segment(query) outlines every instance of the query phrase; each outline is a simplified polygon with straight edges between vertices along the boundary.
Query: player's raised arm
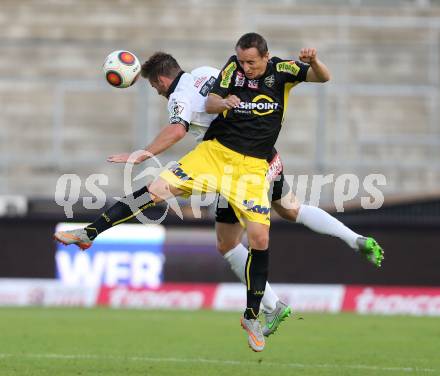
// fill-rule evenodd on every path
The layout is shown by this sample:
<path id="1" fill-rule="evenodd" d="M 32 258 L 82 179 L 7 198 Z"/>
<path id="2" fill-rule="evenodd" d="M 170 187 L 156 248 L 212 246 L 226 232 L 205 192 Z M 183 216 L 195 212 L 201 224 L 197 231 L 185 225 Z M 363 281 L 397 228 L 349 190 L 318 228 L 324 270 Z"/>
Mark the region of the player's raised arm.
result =
<path id="1" fill-rule="evenodd" d="M 172 146 L 182 139 L 186 134 L 186 127 L 182 124 L 178 123 L 176 124 L 169 124 L 163 128 L 159 134 L 155 138 L 145 149 L 139 150 L 133 153 L 125 153 L 113 155 L 107 158 L 107 162 L 118 163 L 131 163 L 138 164 L 148 159 L 153 155 L 158 155 Z"/>
<path id="2" fill-rule="evenodd" d="M 156 155 L 161 153 L 169 148 L 186 136 L 187 130 L 184 124 L 178 123 L 172 123 L 174 124 L 169 124 L 164 128 L 161 131 L 156 137 L 151 144 L 148 145 L 145 150 L 151 154 Z"/>
<path id="3" fill-rule="evenodd" d="M 309 82 L 325 82 L 330 80 L 330 72 L 326 65 L 319 60 L 317 56 L 317 52 L 316 48 L 302 48 L 299 55 L 299 59 L 301 62 L 306 63 L 310 65 L 310 67 L 307 72 L 306 81 Z"/>

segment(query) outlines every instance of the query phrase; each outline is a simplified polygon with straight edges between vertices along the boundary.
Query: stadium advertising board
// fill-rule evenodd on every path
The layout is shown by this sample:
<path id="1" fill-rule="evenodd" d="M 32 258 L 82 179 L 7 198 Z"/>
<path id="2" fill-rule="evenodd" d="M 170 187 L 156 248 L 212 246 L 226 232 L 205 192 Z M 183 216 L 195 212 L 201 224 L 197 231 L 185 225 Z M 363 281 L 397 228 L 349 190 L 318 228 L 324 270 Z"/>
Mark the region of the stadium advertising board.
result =
<path id="1" fill-rule="evenodd" d="M 56 280 L 42 279 L 19 279 L 0 279 L 0 306 L 92 306 L 96 305 L 97 295 L 99 291 L 97 287 L 90 288 L 82 286 L 67 286 Z"/>
<path id="2" fill-rule="evenodd" d="M 282 301 L 294 307 L 295 311 L 308 312 L 340 312 L 344 296 L 345 289 L 343 285 L 323 285 L 293 284 L 271 284 L 272 287 Z M 230 283 L 219 284 L 213 304 L 213 308 L 219 310 L 241 310 L 246 303 L 246 291 L 242 284 Z"/>
<path id="3" fill-rule="evenodd" d="M 0 279 L 0 306 L 106 306 L 114 308 L 173 309 L 193 310 L 208 309 L 227 311 L 241 311 L 245 302 L 245 287 L 238 283 L 211 284 L 207 283 L 165 283 L 156 288 L 125 286 L 69 286 L 59 280 L 41 279 Z M 424 287 L 400 287 L 333 285 L 277 284 L 272 284 L 272 287 L 283 301 L 293 307 L 295 312 L 352 312 L 365 314 L 428 316 L 440 316 L 440 288 Z"/>
<path id="4" fill-rule="evenodd" d="M 342 309 L 345 311 L 353 311 L 363 314 L 379 314 L 392 315 L 399 314 L 420 316 L 424 315 L 431 316 L 440 316 L 440 288 L 422 287 L 386 287 L 346 286 L 345 297 Z"/>
<path id="5" fill-rule="evenodd" d="M 130 286 L 138 288 L 156 288 L 161 285 L 163 278 L 163 265 L 164 261 L 163 246 L 165 235 L 165 228 L 159 225 L 122 224 L 116 229 L 111 229 L 102 234 L 94 241 L 93 246 L 85 252 L 74 246 L 66 246 L 58 244 L 56 254 L 56 276 L 64 284 L 68 286 L 97 286 L 104 285 L 112 287 L 119 286 Z M 84 224 L 59 223 L 56 230 L 68 230 L 84 226 Z"/>
<path id="6" fill-rule="evenodd" d="M 157 289 L 153 289 L 126 287 L 114 287 L 102 286 L 98 295 L 97 304 L 112 307 L 163 309 L 187 309 L 191 310 L 212 308 L 214 297 L 218 289 L 216 284 L 182 284 L 166 283 Z"/>

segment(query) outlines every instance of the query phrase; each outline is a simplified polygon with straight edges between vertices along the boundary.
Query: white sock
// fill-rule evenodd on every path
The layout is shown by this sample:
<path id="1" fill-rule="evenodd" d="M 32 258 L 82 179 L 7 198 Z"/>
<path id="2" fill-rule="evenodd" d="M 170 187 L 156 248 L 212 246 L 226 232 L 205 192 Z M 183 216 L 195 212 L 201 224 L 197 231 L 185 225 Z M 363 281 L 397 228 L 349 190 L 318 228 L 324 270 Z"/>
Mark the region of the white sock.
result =
<path id="1" fill-rule="evenodd" d="M 244 245 L 240 243 L 234 248 L 228 251 L 224 256 L 230 265 L 232 270 L 240 280 L 244 284 L 246 284 L 245 274 L 245 270 L 248 253 L 247 249 Z M 265 311 L 269 312 L 273 311 L 276 307 L 276 303 L 279 299 L 272 289 L 269 283 L 266 283 L 265 292 L 262 300 L 262 304 Z"/>
<path id="2" fill-rule="evenodd" d="M 296 222 L 304 225 L 310 229 L 318 233 L 334 236 L 339 238 L 348 244 L 352 249 L 359 249 L 356 243 L 356 239 L 361 236 L 350 229 L 341 222 L 323 210 L 317 207 L 302 204 L 299 210 Z"/>

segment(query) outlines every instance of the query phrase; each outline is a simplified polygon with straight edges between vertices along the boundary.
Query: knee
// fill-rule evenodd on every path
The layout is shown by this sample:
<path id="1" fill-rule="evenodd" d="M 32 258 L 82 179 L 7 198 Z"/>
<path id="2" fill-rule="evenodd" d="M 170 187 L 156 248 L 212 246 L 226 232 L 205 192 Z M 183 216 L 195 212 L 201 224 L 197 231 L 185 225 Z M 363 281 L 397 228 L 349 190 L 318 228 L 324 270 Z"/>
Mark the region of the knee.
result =
<path id="1" fill-rule="evenodd" d="M 226 237 L 217 236 L 217 248 L 219 252 L 223 255 L 224 255 L 229 251 L 234 248 L 240 243 L 240 239 L 233 237 L 235 238 L 224 238 Z"/>
<path id="2" fill-rule="evenodd" d="M 269 234 L 268 232 L 266 233 L 262 233 L 252 234 L 249 238 L 249 243 L 251 247 L 251 248 L 259 250 L 264 250 L 268 248 L 269 246 Z"/>
<path id="3" fill-rule="evenodd" d="M 297 218 L 298 218 L 299 210 L 300 206 L 296 206 L 288 209 L 284 209 L 281 213 L 279 213 L 282 218 L 291 221 L 296 222 Z"/>
<path id="4" fill-rule="evenodd" d="M 167 198 L 170 194 L 170 190 L 167 184 L 162 183 L 164 182 L 158 181 L 154 181 L 149 185 L 148 189 L 152 199 L 154 202 L 158 202 L 162 201 Z"/>
<path id="5" fill-rule="evenodd" d="M 272 203 L 273 208 L 281 218 L 294 222 L 297 220 L 299 213 L 300 205 L 295 198 L 289 199 L 284 198 L 280 200 Z"/>

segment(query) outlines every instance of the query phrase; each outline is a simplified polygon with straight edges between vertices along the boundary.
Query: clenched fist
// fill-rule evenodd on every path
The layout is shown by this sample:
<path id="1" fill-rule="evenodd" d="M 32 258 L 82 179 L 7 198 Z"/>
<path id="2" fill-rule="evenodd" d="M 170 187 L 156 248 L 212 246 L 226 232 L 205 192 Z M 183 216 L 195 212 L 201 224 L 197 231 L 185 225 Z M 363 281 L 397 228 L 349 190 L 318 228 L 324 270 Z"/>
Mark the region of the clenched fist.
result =
<path id="1" fill-rule="evenodd" d="M 316 61 L 317 57 L 317 52 L 316 48 L 302 48 L 300 51 L 299 57 L 300 61 L 306 63 L 310 64 Z"/>

